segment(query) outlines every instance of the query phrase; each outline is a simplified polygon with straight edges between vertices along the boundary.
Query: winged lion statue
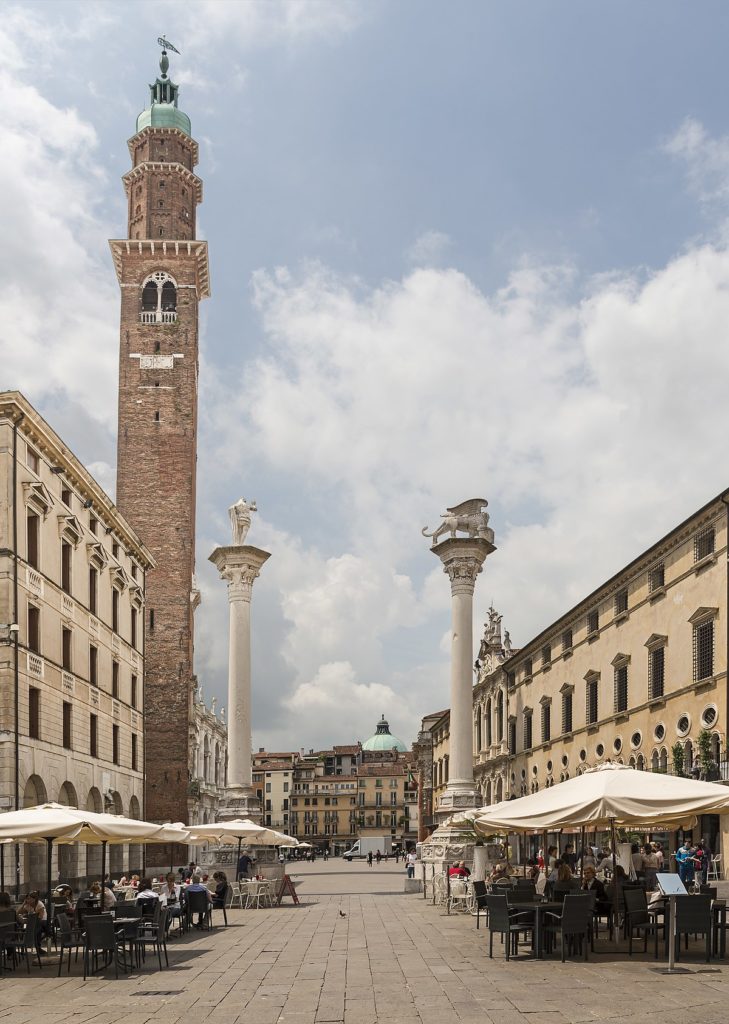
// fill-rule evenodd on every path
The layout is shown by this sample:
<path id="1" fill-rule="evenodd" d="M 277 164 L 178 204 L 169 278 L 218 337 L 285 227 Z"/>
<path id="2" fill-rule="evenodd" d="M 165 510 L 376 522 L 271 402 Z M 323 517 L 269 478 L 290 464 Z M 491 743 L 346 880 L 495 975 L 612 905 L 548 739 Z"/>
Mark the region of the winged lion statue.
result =
<path id="1" fill-rule="evenodd" d="M 466 532 L 470 538 L 480 537 L 492 540 L 492 531 L 488 528 L 489 516 L 484 510 L 488 504 L 487 499 L 476 498 L 466 500 L 455 506 L 448 508 L 446 513 L 442 514 L 442 521 L 433 533 L 429 533 L 427 527 L 423 528 L 422 535 L 431 538 L 433 547 L 442 535 L 448 533 L 451 538 L 455 538 L 457 532 Z"/>

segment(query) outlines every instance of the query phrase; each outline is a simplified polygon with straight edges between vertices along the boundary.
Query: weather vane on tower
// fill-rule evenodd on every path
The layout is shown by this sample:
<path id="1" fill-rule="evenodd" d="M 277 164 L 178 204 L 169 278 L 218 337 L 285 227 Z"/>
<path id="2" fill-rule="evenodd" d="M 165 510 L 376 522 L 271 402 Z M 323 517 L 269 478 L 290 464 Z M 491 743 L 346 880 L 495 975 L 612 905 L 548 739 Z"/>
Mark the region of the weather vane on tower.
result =
<path id="1" fill-rule="evenodd" d="M 169 50 L 179 55 L 180 51 L 163 36 L 159 36 L 157 42 L 162 48 L 162 54 L 160 62 L 160 67 L 162 75 L 162 78 L 166 78 L 166 74 L 169 67 L 169 61 L 167 55 L 167 51 Z"/>

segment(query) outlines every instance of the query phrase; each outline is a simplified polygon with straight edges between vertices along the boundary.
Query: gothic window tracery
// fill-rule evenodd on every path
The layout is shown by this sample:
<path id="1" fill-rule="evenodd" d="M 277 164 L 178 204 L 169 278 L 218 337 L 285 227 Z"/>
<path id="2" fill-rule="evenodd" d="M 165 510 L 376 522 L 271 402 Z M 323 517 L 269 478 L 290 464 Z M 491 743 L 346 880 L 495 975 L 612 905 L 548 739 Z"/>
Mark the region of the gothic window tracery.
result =
<path id="1" fill-rule="evenodd" d="M 173 278 L 164 271 L 157 271 L 148 277 L 143 283 L 142 292 L 140 319 L 142 323 L 172 323 L 176 321 L 177 315 L 176 307 L 177 303 L 177 285 Z"/>

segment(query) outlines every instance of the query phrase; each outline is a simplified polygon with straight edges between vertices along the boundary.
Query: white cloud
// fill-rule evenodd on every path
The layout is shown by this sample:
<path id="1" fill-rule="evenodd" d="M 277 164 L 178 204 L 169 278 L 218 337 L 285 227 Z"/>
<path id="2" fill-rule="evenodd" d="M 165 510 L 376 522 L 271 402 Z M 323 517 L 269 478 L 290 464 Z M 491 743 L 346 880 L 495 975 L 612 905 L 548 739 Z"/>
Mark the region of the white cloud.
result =
<path id="1" fill-rule="evenodd" d="M 667 152 L 684 163 L 688 185 L 692 192 L 701 200 L 705 202 L 726 199 L 729 194 L 729 136 L 712 137 L 698 120 L 689 117 L 685 119 L 675 134 L 668 141 L 665 146 Z"/>
<path id="2" fill-rule="evenodd" d="M 452 245 L 452 239 L 445 233 L 432 229 L 420 234 L 406 251 L 406 258 L 408 262 L 416 266 L 431 266 L 438 265 L 445 256 L 446 252 Z"/>

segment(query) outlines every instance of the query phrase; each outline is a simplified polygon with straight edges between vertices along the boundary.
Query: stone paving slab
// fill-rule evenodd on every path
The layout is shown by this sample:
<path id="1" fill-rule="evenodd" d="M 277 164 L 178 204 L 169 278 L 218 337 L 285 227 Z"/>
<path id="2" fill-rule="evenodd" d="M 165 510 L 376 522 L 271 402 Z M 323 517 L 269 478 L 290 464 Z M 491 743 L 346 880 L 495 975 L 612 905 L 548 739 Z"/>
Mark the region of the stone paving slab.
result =
<path id="1" fill-rule="evenodd" d="M 498 941 L 493 961 L 487 957 L 487 930 L 476 931 L 473 919 L 460 914 L 448 916 L 416 894 L 402 894 L 403 870 L 392 864 L 375 868 L 333 862 L 300 868 L 301 905 L 265 910 L 229 912 L 230 926 L 169 943 L 170 970 L 150 969 L 114 980 L 113 971 L 83 982 L 78 967 L 57 979 L 53 963 L 0 977 L 0 1024 L 203 1024 L 423 1024 L 659 1024 L 684 1024 L 689 1015 L 703 1024 L 724 1024 L 729 1016 L 729 963 L 711 964 L 708 972 L 699 955 L 686 962 L 692 974 L 669 977 L 655 973 L 651 958 L 604 955 L 562 964 L 559 960 L 536 962 L 524 954 L 506 964 Z"/>

